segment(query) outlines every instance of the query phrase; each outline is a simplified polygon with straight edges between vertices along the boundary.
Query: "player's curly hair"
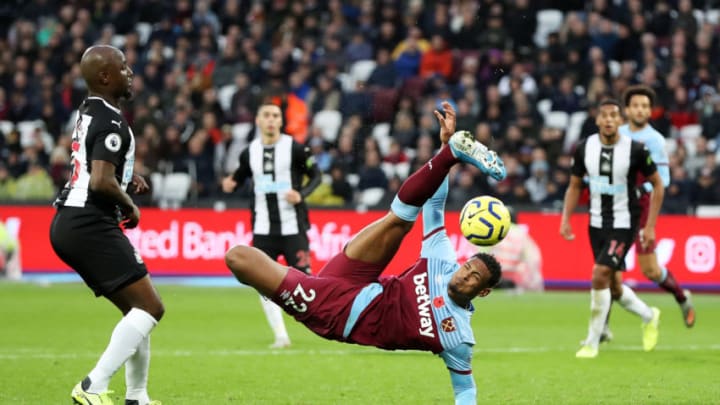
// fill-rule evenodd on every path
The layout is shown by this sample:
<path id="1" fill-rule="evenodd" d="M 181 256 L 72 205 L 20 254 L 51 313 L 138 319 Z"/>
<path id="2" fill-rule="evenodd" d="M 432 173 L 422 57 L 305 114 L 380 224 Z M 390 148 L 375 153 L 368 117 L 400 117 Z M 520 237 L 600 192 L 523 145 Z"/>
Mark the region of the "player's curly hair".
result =
<path id="1" fill-rule="evenodd" d="M 490 273 L 490 277 L 487 282 L 489 288 L 495 287 L 499 282 L 501 278 L 502 272 L 501 265 L 493 255 L 488 253 L 483 252 L 479 252 L 472 256 L 484 262 Z"/>
<path id="2" fill-rule="evenodd" d="M 631 100 L 633 96 L 639 95 L 648 97 L 650 103 L 650 107 L 654 106 L 656 99 L 656 94 L 654 90 L 650 87 L 645 85 L 634 85 L 628 87 L 623 94 L 623 101 L 625 106 L 629 106 Z"/>

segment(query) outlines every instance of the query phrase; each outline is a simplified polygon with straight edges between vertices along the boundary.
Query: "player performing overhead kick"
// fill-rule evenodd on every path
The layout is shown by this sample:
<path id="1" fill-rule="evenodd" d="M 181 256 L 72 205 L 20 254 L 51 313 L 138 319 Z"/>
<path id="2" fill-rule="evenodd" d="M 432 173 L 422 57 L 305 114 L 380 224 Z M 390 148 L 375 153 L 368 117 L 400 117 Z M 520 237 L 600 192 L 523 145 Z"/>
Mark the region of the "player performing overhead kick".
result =
<path id="1" fill-rule="evenodd" d="M 226 253 L 226 263 L 238 280 L 253 287 L 276 303 L 311 330 L 324 338 L 386 349 L 409 349 L 430 351 L 442 357 L 449 371 L 457 404 L 475 404 L 477 391 L 471 368 L 472 348 L 475 342 L 470 320 L 474 311 L 473 298 L 487 296 L 501 277 L 501 268 L 493 256 L 480 252 L 462 264 L 457 263 L 456 254 L 444 228 L 444 207 L 448 189 L 447 175 L 451 167 L 461 161 L 475 166 L 495 179 L 505 178 L 505 167 L 500 159 L 465 131 L 455 132 L 455 112 L 448 102 L 443 102 L 444 116 L 436 111 L 443 146 L 435 156 L 404 182 L 386 215 L 363 229 L 345 246 L 344 250 L 329 261 L 317 276 L 310 276 L 293 268 L 280 265 L 259 250 L 248 246 L 236 246 Z M 403 239 L 412 227 L 421 210 L 423 217 L 423 239 L 420 258 L 399 276 L 379 277 L 397 251 Z"/>

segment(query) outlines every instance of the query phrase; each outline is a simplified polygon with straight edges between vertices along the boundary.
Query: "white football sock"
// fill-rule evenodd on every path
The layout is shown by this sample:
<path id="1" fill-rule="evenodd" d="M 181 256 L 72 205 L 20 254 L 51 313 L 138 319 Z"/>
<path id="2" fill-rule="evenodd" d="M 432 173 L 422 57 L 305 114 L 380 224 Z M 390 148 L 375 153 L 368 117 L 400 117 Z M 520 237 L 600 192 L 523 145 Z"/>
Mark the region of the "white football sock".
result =
<path id="1" fill-rule="evenodd" d="M 649 306 L 637 297 L 633 290 L 626 285 L 623 284 L 623 289 L 622 294 L 618 301 L 624 309 L 641 317 L 644 323 L 649 322 L 653 316 L 653 312 Z"/>
<path id="2" fill-rule="evenodd" d="M 126 399 L 137 400 L 142 405 L 149 403 L 149 396 L 147 392 L 147 386 L 150 358 L 150 336 L 146 336 L 139 344 L 135 353 L 129 358 L 125 364 L 126 388 Z"/>
<path id="3" fill-rule="evenodd" d="M 91 381 L 91 385 L 86 391 L 92 393 L 101 393 L 107 391 L 110 379 L 117 371 L 136 351 L 139 344 L 146 338 L 157 323 L 157 322 L 149 313 L 137 308 L 132 308 L 117 324 L 111 336 L 110 342 L 95 367 L 88 375 Z"/>
<path id="4" fill-rule="evenodd" d="M 611 301 L 611 293 L 609 288 L 603 289 L 591 289 L 591 316 L 589 324 L 587 339 L 585 340 L 585 344 L 596 348 L 598 346 L 601 333 L 602 333 L 607 315 L 610 309 Z"/>
<path id="5" fill-rule="evenodd" d="M 289 337 L 285 326 L 281 308 L 270 300 L 263 296 L 260 296 L 260 300 L 267 319 L 275 337 L 275 341 L 285 341 L 289 342 Z"/>

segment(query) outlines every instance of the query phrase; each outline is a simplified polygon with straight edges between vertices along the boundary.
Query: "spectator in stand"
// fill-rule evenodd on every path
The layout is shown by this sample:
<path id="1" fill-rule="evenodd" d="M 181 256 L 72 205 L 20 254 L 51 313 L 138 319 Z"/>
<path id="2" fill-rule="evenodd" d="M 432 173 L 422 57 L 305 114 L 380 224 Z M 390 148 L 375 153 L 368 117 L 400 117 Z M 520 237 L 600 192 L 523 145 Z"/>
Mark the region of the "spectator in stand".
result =
<path id="1" fill-rule="evenodd" d="M 691 203 L 693 183 L 688 177 L 685 169 L 682 166 L 676 165 L 670 167 L 671 177 L 671 183 L 666 189 L 664 203 L 662 208 L 662 212 L 670 214 L 688 214 L 691 207 Z"/>
<path id="2" fill-rule="evenodd" d="M 348 174 L 356 174 L 358 171 L 358 159 L 355 146 L 356 142 L 354 129 L 346 125 L 342 127 L 338 139 L 337 149 L 336 150 L 333 158 L 333 162 L 341 167 L 344 172 Z"/>
<path id="3" fill-rule="evenodd" d="M 451 171 L 452 186 L 450 189 L 448 196 L 448 205 L 452 207 L 463 207 L 465 203 L 471 199 L 480 195 L 484 194 L 482 189 L 476 179 L 478 173 L 468 166 Z"/>
<path id="4" fill-rule="evenodd" d="M 16 194 L 16 181 L 11 175 L 5 163 L 0 161 L 0 200 L 7 201 L 15 198 Z"/>
<path id="5" fill-rule="evenodd" d="M 558 87 L 552 97 L 552 111 L 562 111 L 571 114 L 583 109 L 583 103 L 579 95 L 575 92 L 575 88 L 573 77 L 569 74 L 562 77 Z"/>
<path id="6" fill-rule="evenodd" d="M 518 80 L 520 83 L 522 91 L 529 95 L 534 95 L 537 91 L 537 85 L 535 79 L 529 74 L 524 66 L 520 63 L 515 63 L 512 67 L 510 73 L 502 77 L 497 85 L 498 89 L 499 95 L 503 97 L 509 95 L 512 89 L 511 84 L 511 80 Z"/>
<path id="7" fill-rule="evenodd" d="M 692 107 L 689 101 L 687 89 L 682 85 L 678 85 L 674 91 L 674 97 L 670 105 L 668 112 L 671 123 L 674 128 L 680 129 L 687 125 L 699 123 L 697 113 Z"/>
<path id="8" fill-rule="evenodd" d="M 693 206 L 697 207 L 699 205 L 716 205 L 720 204 L 720 184 L 718 181 L 718 177 L 713 173 L 713 169 L 709 168 L 703 168 L 693 185 L 692 194 L 692 200 Z"/>
<path id="9" fill-rule="evenodd" d="M 370 149 L 365 152 L 364 163 L 358 172 L 359 177 L 358 190 L 363 191 L 372 188 L 379 188 L 386 189 L 388 185 L 388 180 L 384 171 L 380 168 L 381 160 L 380 152 L 374 149 Z"/>
<path id="10" fill-rule="evenodd" d="M 525 54 L 534 47 L 534 42 L 533 35 L 536 31 L 537 26 L 536 9 L 536 5 L 530 0 L 514 0 L 505 14 L 505 25 L 507 28 L 509 36 L 513 39 L 513 46 L 515 51 L 522 54 Z"/>
<path id="11" fill-rule="evenodd" d="M 448 49 L 444 38 L 440 34 L 436 34 L 431 37 L 431 47 L 422 54 L 419 71 L 419 75 L 426 78 L 431 76 L 438 75 L 448 80 L 453 72 L 453 58 L 452 51 Z"/>
<path id="12" fill-rule="evenodd" d="M 531 175 L 525 182 L 524 185 L 528 192 L 529 196 L 531 202 L 537 205 L 541 205 L 546 202 L 549 195 L 549 186 L 551 182 L 549 175 L 550 171 L 550 166 L 545 160 L 538 160 L 531 163 L 529 171 Z"/>
<path id="13" fill-rule="evenodd" d="M 391 130 L 392 137 L 404 148 L 409 147 L 416 144 L 418 135 L 413 118 L 409 112 L 399 111 L 395 117 L 392 129 Z"/>
<path id="14" fill-rule="evenodd" d="M 338 110 L 340 107 L 341 97 L 341 93 L 330 78 L 326 74 L 322 74 L 317 77 L 317 86 L 310 90 L 307 96 L 306 101 L 311 113 L 315 115 L 318 111 L 325 110 Z"/>
<path id="15" fill-rule="evenodd" d="M 386 88 L 392 88 L 396 86 L 398 79 L 396 68 L 390 56 L 390 51 L 386 48 L 381 48 L 377 50 L 375 59 L 376 65 L 369 77 L 366 84 L 371 88 L 377 87 Z"/>
<path id="16" fill-rule="evenodd" d="M 366 39 L 362 31 L 357 31 L 352 34 L 350 43 L 345 48 L 345 55 L 346 59 L 349 64 L 362 60 L 373 60 L 373 47 Z"/>
<path id="17" fill-rule="evenodd" d="M 28 168 L 27 172 L 19 177 L 15 185 L 15 199 L 20 200 L 25 200 L 48 201 L 54 197 L 55 193 L 52 179 L 42 165 L 37 161 L 34 160 L 29 162 Z"/>
<path id="18" fill-rule="evenodd" d="M 393 52 L 397 74 L 400 79 L 404 79 L 418 75 L 422 56 L 425 51 L 429 46 L 426 40 L 422 39 L 422 33 L 416 28 L 410 31 L 406 39 L 397 46 Z"/>
<path id="19" fill-rule="evenodd" d="M 179 148 L 170 155 L 184 156 L 190 138 L 202 124 L 203 112 L 213 110 L 218 124 L 252 122 L 261 91 L 281 98 L 288 106 L 288 133 L 304 140 L 314 114 L 322 108 L 341 110 L 344 122 L 355 115 L 360 117 L 358 140 L 366 137 L 375 123 L 369 108 L 372 91 L 378 88 L 401 88 L 405 79 L 425 74 L 442 78 L 459 110 L 468 103 L 471 117 L 487 125 L 498 140 L 503 140 L 506 127 L 519 126 L 525 139 L 512 157 L 521 160 L 523 147 L 540 141 L 542 120 L 533 107 L 538 98 L 551 98 L 563 75 L 572 75 L 577 96 L 565 108 L 559 100 L 554 108 L 571 112 L 597 102 L 608 93 L 617 94 L 638 81 L 654 88 L 662 104 L 653 110 L 651 125 L 671 137 L 671 123 L 677 128 L 700 121 L 708 141 L 720 137 L 714 94 L 720 93 L 715 68 L 720 62 L 720 52 L 714 25 L 696 20 L 693 9 L 714 8 L 699 1 L 628 1 L 616 6 L 612 1 L 567 1 L 543 5 L 529 0 L 464 2 L 361 2 L 357 8 L 338 1 L 276 2 L 161 0 L 134 2 L 77 2 L 65 3 L 29 0 L 5 23 L 6 44 L 0 55 L 0 120 L 13 123 L 40 118 L 53 139 L 57 139 L 86 93 L 77 60 L 88 45 L 123 39 L 127 60 L 135 72 L 136 101 L 126 110 L 128 120 L 133 122 L 139 147 L 149 146 L 142 166 L 152 170 L 161 158 L 171 162 L 167 147 L 156 139 L 141 140 L 154 133 L 165 134 L 165 126 L 173 124 L 179 129 Z M 391 118 L 409 110 L 418 136 L 438 131 L 431 112 L 442 86 L 432 83 L 412 94 L 410 108 L 402 102 L 386 113 Z M 535 46 L 537 10 L 552 6 L 565 12 L 560 31 L 548 34 L 544 48 Z M 372 58 L 369 49 L 375 49 L 377 66 L 365 85 L 343 90 L 340 79 L 354 61 Z M 6 146 L 2 159 L 15 178 L 27 172 L 27 160 L 18 148 L 12 156 Z M 321 92 L 320 76 L 328 76 L 336 102 L 303 105 L 308 94 Z M 238 85 L 229 110 L 223 112 L 216 101 L 220 87 L 231 83 Z M 446 42 L 438 61 L 445 69 L 420 67 L 435 51 L 422 35 L 434 42 Z M 133 31 L 139 21 L 153 26 L 148 40 Z M 612 58 L 622 63 L 620 73 L 612 77 L 607 65 Z M 598 132 L 591 113 L 581 135 Z M 448 74 L 447 67 L 458 61 L 452 57 L 459 51 L 463 61 Z M 503 97 L 487 97 L 486 88 L 496 92 L 498 84 Z M 151 121 L 157 131 L 142 130 Z M 337 154 L 336 145 L 328 145 L 328 153 Z M 114 26 L 104 24 L 114 16 Z M 60 153 L 53 161 L 60 167 Z"/>

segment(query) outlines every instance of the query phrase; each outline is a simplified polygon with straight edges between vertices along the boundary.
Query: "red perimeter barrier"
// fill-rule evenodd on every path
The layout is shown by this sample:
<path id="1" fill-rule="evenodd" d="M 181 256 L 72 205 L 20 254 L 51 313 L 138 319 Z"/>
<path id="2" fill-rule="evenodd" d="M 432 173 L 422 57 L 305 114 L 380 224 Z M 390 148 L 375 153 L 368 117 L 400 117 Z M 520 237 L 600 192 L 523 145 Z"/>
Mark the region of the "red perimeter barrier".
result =
<path id="1" fill-rule="evenodd" d="M 129 238 L 139 251 L 153 275 L 182 275 L 227 276 L 229 272 L 224 265 L 223 256 L 227 249 L 236 244 L 249 244 L 251 240 L 250 215 L 248 210 L 231 210 L 219 212 L 208 209 L 184 209 L 177 211 L 167 211 L 143 208 L 140 227 L 126 231 Z M 702 219 L 685 216 L 661 216 L 656 231 L 658 239 L 657 253 L 660 261 L 671 269 L 681 283 L 695 288 L 720 290 L 720 219 Z M 592 259 L 587 233 L 587 214 L 577 214 L 571 219 L 577 239 L 569 243 L 558 235 L 559 214 L 521 213 L 519 217 L 539 246 L 543 256 L 543 274 L 547 287 L 585 287 L 590 279 Z M 55 210 L 49 207 L 0 206 L 0 220 L 4 221 L 13 234 L 18 235 L 22 248 L 23 272 L 66 272 L 70 269 L 56 257 L 49 243 L 49 225 Z M 345 242 L 365 225 L 383 216 L 385 212 L 358 213 L 354 211 L 311 210 L 310 216 L 312 228 L 309 232 L 312 255 L 312 268 L 317 270 L 331 257 L 340 251 Z M 418 223 L 404 242 L 395 258 L 387 270 L 387 274 L 396 274 L 415 261 L 419 255 L 422 226 Z M 457 223 L 458 212 L 448 212 L 446 217 L 448 232 L 461 260 L 473 254 L 476 249 L 461 237 Z M 633 248 L 628 256 L 626 280 L 646 281 L 638 269 Z"/>

